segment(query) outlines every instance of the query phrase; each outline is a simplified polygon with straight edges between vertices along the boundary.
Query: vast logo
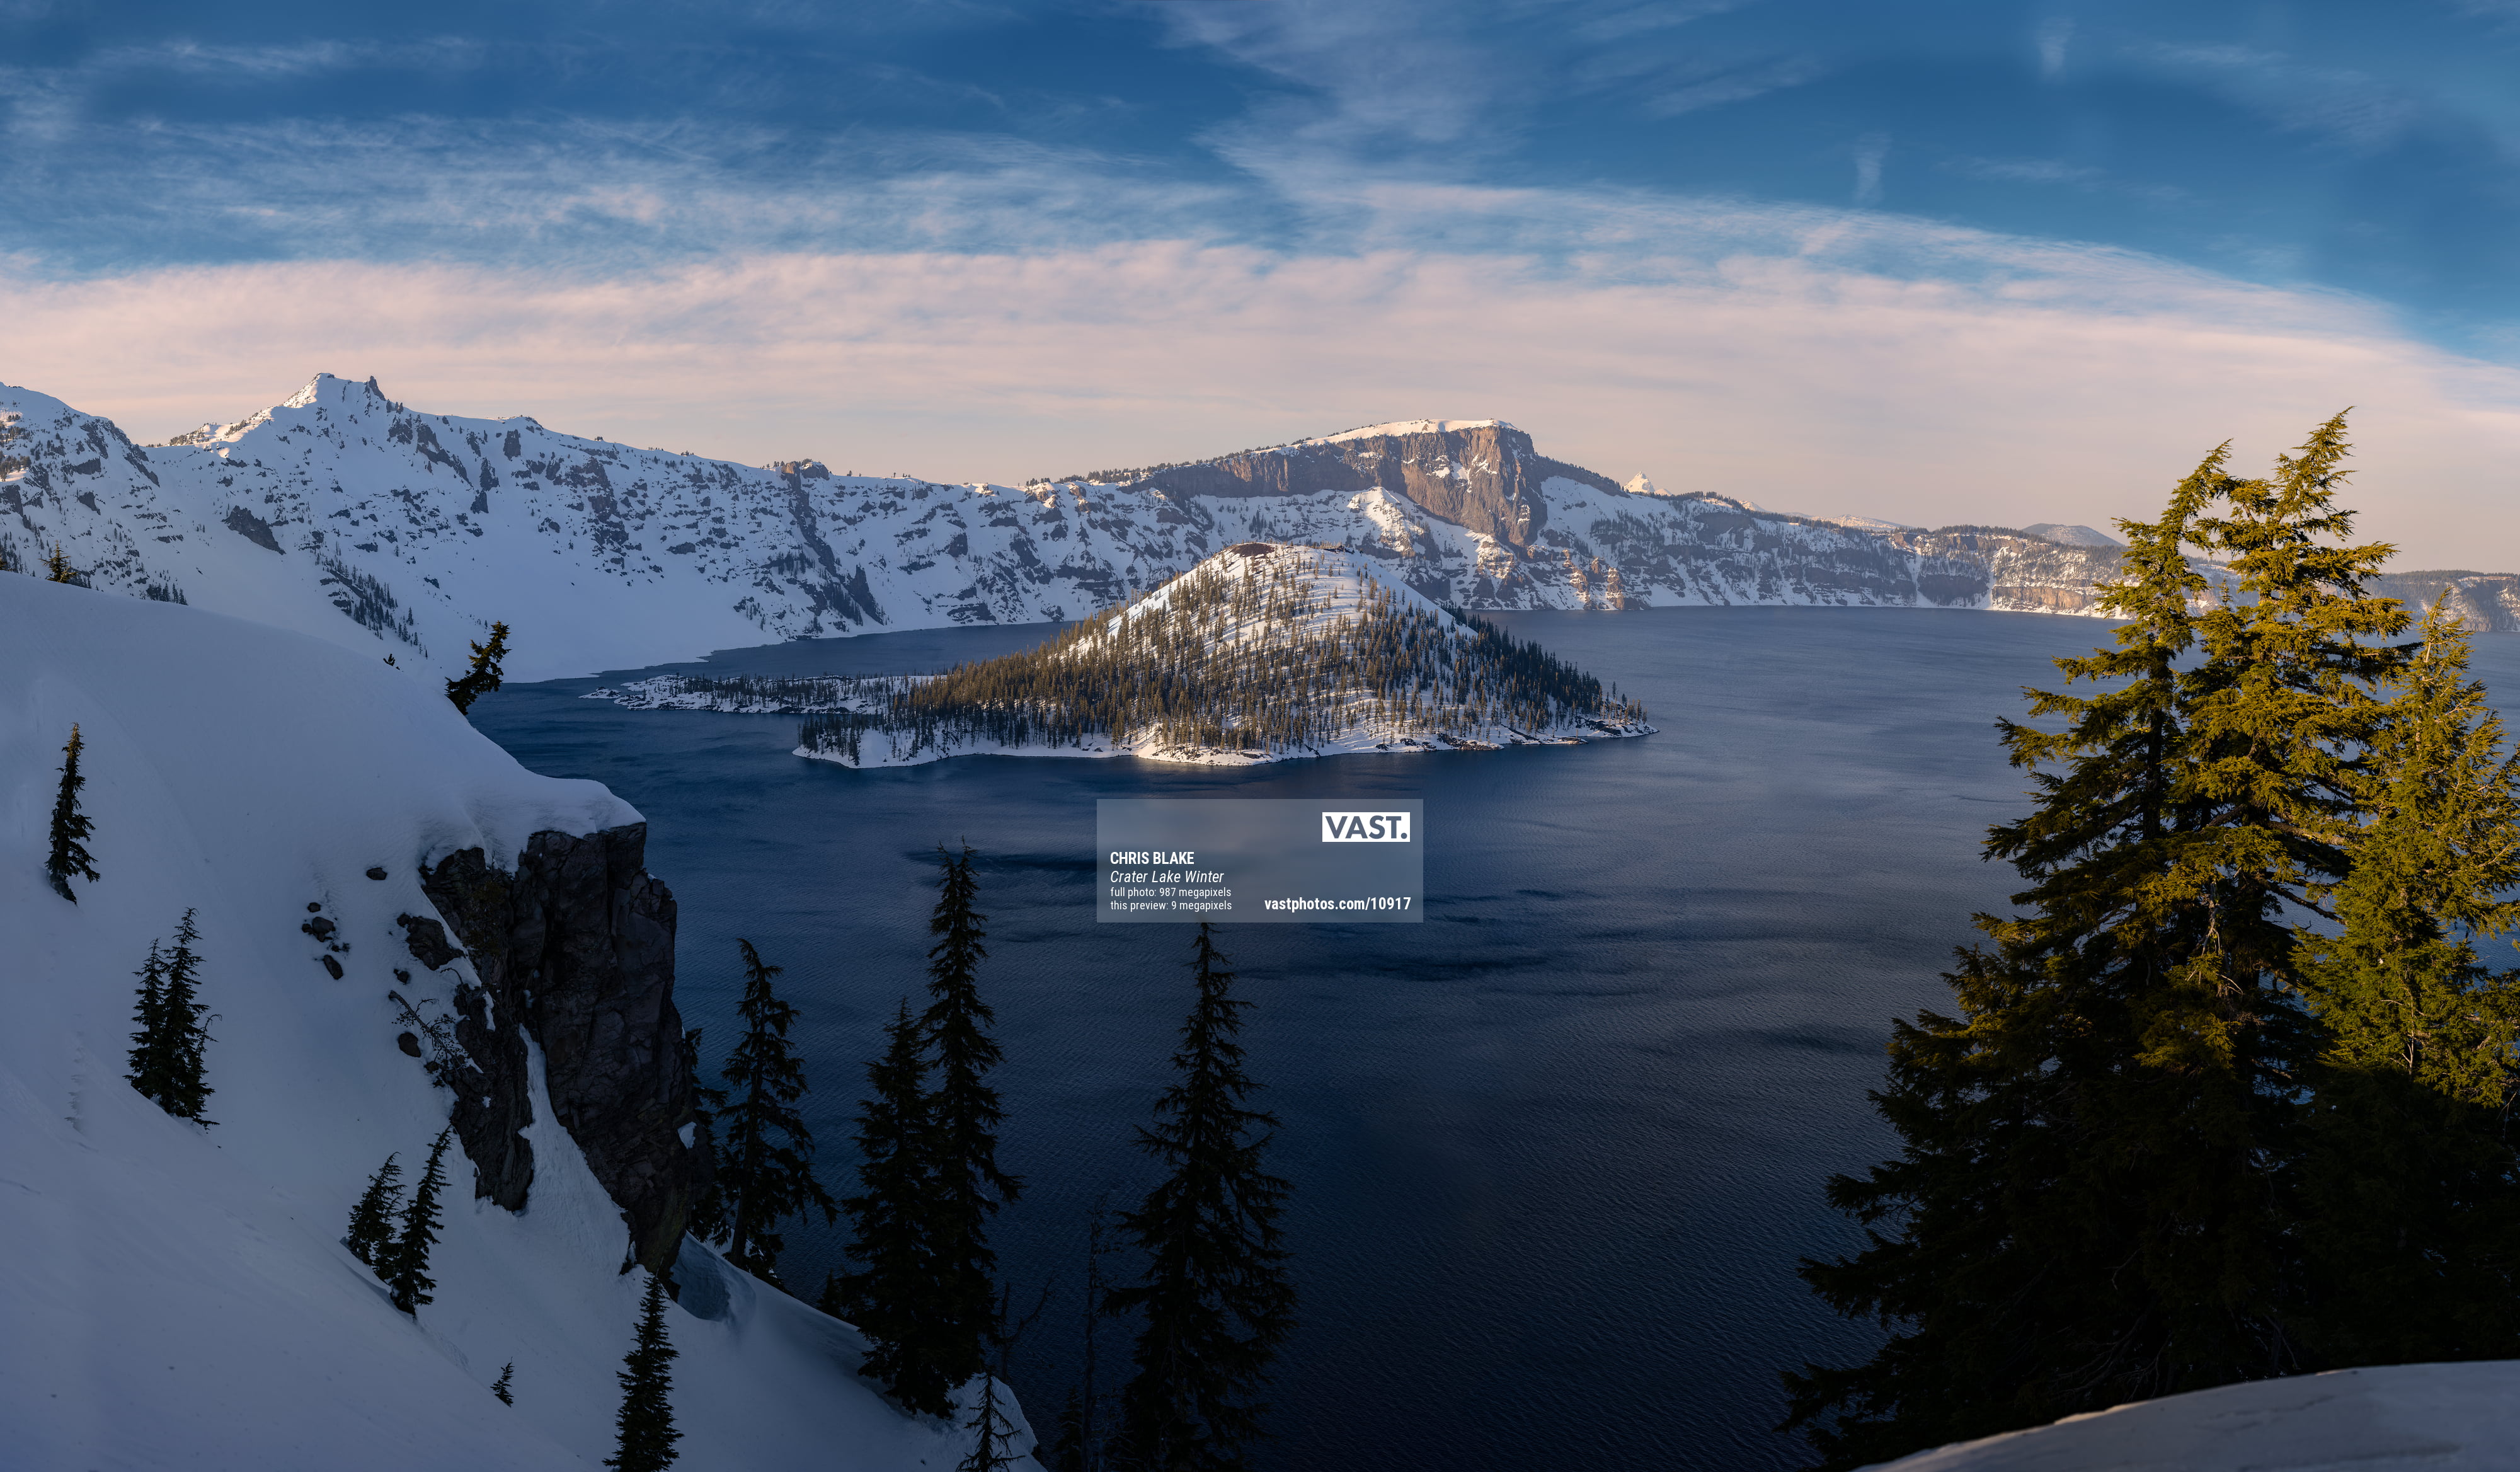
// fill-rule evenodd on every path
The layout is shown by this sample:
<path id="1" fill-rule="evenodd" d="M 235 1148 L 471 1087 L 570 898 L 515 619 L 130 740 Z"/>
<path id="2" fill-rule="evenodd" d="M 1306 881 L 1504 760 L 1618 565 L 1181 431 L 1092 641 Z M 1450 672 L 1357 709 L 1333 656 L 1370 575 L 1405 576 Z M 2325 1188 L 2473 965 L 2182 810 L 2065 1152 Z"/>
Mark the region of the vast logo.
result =
<path id="1" fill-rule="evenodd" d="M 1411 841 L 1410 814 L 1406 812 L 1324 811 L 1322 841 L 1328 843 L 1349 842 L 1407 843 Z"/>

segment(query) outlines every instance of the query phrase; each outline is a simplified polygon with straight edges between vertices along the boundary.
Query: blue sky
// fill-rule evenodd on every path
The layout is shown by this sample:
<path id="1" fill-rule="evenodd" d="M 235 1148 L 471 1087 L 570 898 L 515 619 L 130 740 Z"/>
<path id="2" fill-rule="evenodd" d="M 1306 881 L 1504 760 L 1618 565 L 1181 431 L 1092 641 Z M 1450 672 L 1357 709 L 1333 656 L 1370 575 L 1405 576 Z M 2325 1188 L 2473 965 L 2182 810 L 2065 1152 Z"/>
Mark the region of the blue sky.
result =
<path id="1" fill-rule="evenodd" d="M 654 351 L 706 339 L 708 361 L 798 340 L 777 305 L 801 269 L 824 283 L 799 294 L 857 360 L 794 359 L 827 407 L 765 411 L 759 385 L 715 407 L 723 452 L 767 459 L 762 434 L 825 435 L 955 476 L 1058 470 L 1050 461 L 1209 450 L 1382 416 L 1522 413 L 1528 383 L 1445 372 L 1307 391 L 1300 340 L 1442 319 L 1435 279 L 1450 272 L 1464 313 L 1509 288 L 1543 337 L 1552 282 L 1570 303 L 1645 291 L 1693 321 L 1794 269 L 1876 293 L 1927 287 L 1965 298 L 1962 313 L 2071 310 L 2071 342 L 2114 318 L 2359 345 L 2462 382 L 2441 401 L 2508 430 L 2502 369 L 2520 357 L 2520 4 L 2423 0 L 2392 4 L 1502 3 L 1168 0 L 1067 4 L 119 5 L 0 0 L 0 253 L 11 287 L 64 336 L 0 352 L 0 376 L 162 417 L 205 393 L 196 419 L 268 397 L 292 351 L 454 391 L 505 371 L 479 360 L 487 321 L 446 333 L 361 319 L 377 294 L 513 299 L 547 328 L 526 385 L 634 432 L 669 411 L 698 437 L 705 395 L 660 401 L 606 349 L 573 361 L 558 346 L 594 294 L 638 283 L 650 306 L 610 317 L 621 340 Z M 1045 299 L 1009 284 L 1028 270 L 1057 278 L 1058 314 L 1016 354 L 1034 362 L 1062 334 L 1125 360 L 1136 339 L 1197 334 L 1201 292 L 1266 296 L 1293 275 L 1347 272 L 1311 323 L 1283 319 L 1246 382 L 1212 364 L 1192 396 L 1072 363 L 1053 402 L 938 359 L 941 342 L 1003 356 L 1001 325 Z M 1693 438 L 1609 434 L 1598 453 L 1649 461 L 1658 480 L 1739 473 L 1742 452 L 1692 453 Z M 122 328 L 144 299 L 226 302 L 158 357 Z M 347 291 L 332 328 L 236 333 L 316 290 Z M 2230 404 L 2233 434 L 2268 414 L 2306 425 L 2366 388 L 2344 380 L 2314 401 Z M 1783 361 L 1764 401 L 1778 419 L 1818 411 Z M 867 358 L 894 353 L 881 412 L 857 415 Z M 1847 471 L 1841 456 L 1785 487 L 1815 505 Z M 1002 428 L 967 433 L 968 466 L 936 437 L 980 413 Z M 220 389 L 214 332 L 251 371 Z M 1605 437 L 1569 415 L 1554 439 L 1576 450 Z M 1531 370 L 1567 391 L 1567 372 L 1622 373 L 1554 360 Z M 1687 383 L 1664 381 L 1659 401 L 1688 421 Z M 1384 322 L 1404 276 L 1418 304 Z M 953 263 L 995 274 L 976 294 Z M 1466 391 L 1504 404 L 1422 401 Z M 1783 294 L 1818 312 L 1808 279 Z"/>

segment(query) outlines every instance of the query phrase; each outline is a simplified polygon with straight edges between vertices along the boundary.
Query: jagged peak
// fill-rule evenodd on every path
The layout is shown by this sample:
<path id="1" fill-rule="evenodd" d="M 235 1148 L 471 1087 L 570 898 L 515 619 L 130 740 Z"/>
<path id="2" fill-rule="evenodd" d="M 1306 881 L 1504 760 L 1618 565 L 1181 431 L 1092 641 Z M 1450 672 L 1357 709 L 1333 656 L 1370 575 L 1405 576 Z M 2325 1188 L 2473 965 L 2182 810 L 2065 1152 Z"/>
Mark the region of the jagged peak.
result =
<path id="1" fill-rule="evenodd" d="M 329 372 L 318 372 L 299 390 L 276 408 L 305 408 L 327 401 L 346 403 L 355 397 L 389 407 L 400 408 L 382 390 L 375 375 L 362 382 L 344 379 Z"/>

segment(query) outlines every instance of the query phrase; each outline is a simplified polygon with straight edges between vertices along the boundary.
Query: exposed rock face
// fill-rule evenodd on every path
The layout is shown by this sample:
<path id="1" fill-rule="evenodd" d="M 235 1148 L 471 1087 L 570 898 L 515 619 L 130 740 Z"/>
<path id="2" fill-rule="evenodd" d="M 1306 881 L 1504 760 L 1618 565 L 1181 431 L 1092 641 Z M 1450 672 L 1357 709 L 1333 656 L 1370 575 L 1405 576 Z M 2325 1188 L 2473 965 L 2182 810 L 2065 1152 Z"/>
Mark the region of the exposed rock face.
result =
<path id="1" fill-rule="evenodd" d="M 643 870 L 645 826 L 631 825 L 582 837 L 546 831 L 532 836 L 512 873 L 492 868 L 478 848 L 455 853 L 423 875 L 426 892 L 469 951 L 479 984 L 455 989 L 456 1033 L 478 1077 L 458 1087 L 455 1125 L 476 1169 L 476 1192 L 514 1210 L 524 1205 L 534 1166 L 518 1130 L 530 1121 L 526 1035 L 542 1049 L 552 1106 L 628 1222 L 631 1258 L 658 1272 L 669 1267 L 684 1232 L 691 1192 L 705 1174 L 705 1158 L 682 1143 L 678 1130 L 693 1120 L 692 1072 L 672 992 L 676 906 L 669 890 Z"/>
<path id="2" fill-rule="evenodd" d="M 1614 492 L 1621 488 L 1605 477 L 1539 455 L 1528 434 L 1499 421 L 1462 429 L 1422 429 L 1300 442 L 1160 471 L 1142 483 L 1168 494 L 1226 497 L 1300 495 L 1328 491 L 1350 493 L 1380 488 L 1467 530 L 1521 549 L 1532 546 L 1548 523 L 1548 507 L 1540 486 L 1553 476 Z"/>

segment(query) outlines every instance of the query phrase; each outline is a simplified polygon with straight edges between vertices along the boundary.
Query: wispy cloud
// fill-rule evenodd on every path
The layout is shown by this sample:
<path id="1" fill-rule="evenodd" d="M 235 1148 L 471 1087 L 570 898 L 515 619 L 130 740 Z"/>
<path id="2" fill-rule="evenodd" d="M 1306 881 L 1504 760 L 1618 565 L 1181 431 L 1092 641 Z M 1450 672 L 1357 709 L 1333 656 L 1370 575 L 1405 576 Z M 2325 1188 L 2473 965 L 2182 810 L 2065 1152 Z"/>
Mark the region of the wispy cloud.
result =
<path id="1" fill-rule="evenodd" d="M 1563 258 L 1382 248 L 1332 256 L 1187 244 L 1132 243 L 1028 253 L 761 253 L 623 275 L 440 264 L 286 263 L 159 271 L 75 282 L 0 280 L 13 308 L 6 375 L 156 435 L 276 401 L 315 370 L 381 377 L 399 398 L 451 411 L 534 414 L 562 428 L 755 461 L 810 453 L 836 465 L 1010 481 L 1090 462 L 1182 458 L 1378 418 L 1503 416 L 1532 429 L 1550 450 L 1601 469 L 1822 512 L 1862 512 L 1914 522 L 2087 522 L 2151 511 L 2177 472 L 2226 436 L 2261 456 L 2343 403 L 2357 403 L 2369 532 L 2403 541 L 2416 561 L 2520 566 L 2520 523 L 2507 468 L 2520 448 L 2520 373 L 2450 357 L 2402 339 L 2380 311 L 2346 298 L 2260 289 L 2140 256 L 2005 239 L 1862 213 L 1671 207 L 1604 196 L 1559 201 L 1602 249 Z M 1474 215 L 1483 203 L 1384 185 L 1383 208 Z M 1483 202 L 1508 219 L 1532 207 L 1528 199 Z"/>
<path id="2" fill-rule="evenodd" d="M 2068 46 L 2075 30 L 2075 22 L 2069 18 L 2057 17 L 2043 22 L 2036 34 L 2036 44 L 2040 60 L 2042 77 L 2052 82 L 2063 75 Z"/>
<path id="3" fill-rule="evenodd" d="M 1878 206 L 1882 197 L 1882 169 L 1892 142 L 1886 133 L 1876 131 L 1865 134 L 1857 140 L 1853 152 L 1855 170 L 1854 203 L 1860 207 Z"/>
<path id="4" fill-rule="evenodd" d="M 1816 57 L 1778 58 L 1726 69 L 1686 68 L 1670 78 L 1679 84 L 1650 96 L 1642 107 L 1648 116 L 1666 117 L 1740 102 L 1785 89 L 1804 85 L 1825 74 L 1828 67 Z"/>
<path id="5" fill-rule="evenodd" d="M 2361 154 L 2376 153 L 2402 139 L 2419 123 L 2425 111 L 2419 98 L 2370 75 L 2348 69 L 2307 64 L 2287 54 L 2239 45 L 2190 45 L 2148 43 L 2131 49 L 2135 55 L 2160 66 L 2191 72 L 2212 80 L 2229 98 L 2262 114 L 2285 128 L 2318 134 Z"/>

